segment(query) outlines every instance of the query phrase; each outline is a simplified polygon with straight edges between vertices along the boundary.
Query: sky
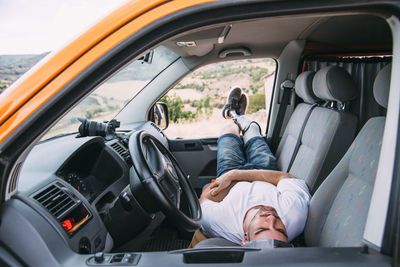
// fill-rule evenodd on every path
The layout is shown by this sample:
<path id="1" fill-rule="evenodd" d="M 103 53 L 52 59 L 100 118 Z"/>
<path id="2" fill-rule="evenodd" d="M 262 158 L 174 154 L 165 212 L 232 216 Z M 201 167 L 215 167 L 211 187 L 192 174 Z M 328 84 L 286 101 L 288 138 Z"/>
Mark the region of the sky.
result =
<path id="1" fill-rule="evenodd" d="M 61 47 L 70 42 L 103 17 L 128 0 L 20 0 L 0 0 L 0 55 L 15 54 L 38 54 L 49 51 L 53 51 Z"/>

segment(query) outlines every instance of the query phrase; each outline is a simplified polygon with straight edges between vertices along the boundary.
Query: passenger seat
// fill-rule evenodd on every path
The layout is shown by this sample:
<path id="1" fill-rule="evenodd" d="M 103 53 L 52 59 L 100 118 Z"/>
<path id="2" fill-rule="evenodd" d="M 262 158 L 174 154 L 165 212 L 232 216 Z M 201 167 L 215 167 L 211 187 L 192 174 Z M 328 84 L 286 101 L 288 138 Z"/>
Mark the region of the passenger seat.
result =
<path id="1" fill-rule="evenodd" d="M 377 117 L 369 119 L 359 133 L 353 143 L 339 163 L 329 175 L 312 197 L 310 204 L 308 217 L 305 229 L 305 241 L 307 246 L 341 247 L 350 246 L 360 246 L 361 244 L 374 185 L 382 142 L 383 134 L 385 123 L 385 117 Z M 391 65 L 388 65 L 379 72 L 374 84 L 374 96 L 377 102 L 386 109 L 387 107 L 390 82 Z"/>
<path id="2" fill-rule="evenodd" d="M 295 152 L 296 146 L 297 141 L 302 131 L 302 126 L 306 119 L 308 114 L 318 103 L 322 103 L 321 99 L 317 98 L 314 93 L 312 89 L 312 83 L 315 73 L 314 71 L 307 71 L 300 74 L 297 78 L 295 82 L 295 89 L 296 95 L 303 99 L 304 103 L 298 104 L 292 114 L 284 132 L 279 143 L 277 150 L 275 154 L 277 161 L 278 169 L 284 171 L 288 171 L 292 156 Z"/>
<path id="3" fill-rule="evenodd" d="M 308 72 L 300 74 L 296 81 L 295 85 L 297 94 L 304 99 L 304 92 L 308 92 L 309 96 L 313 95 L 314 103 L 318 102 L 318 98 L 325 101 L 324 106 L 318 106 L 313 109 L 305 126 L 297 152 L 290 149 L 292 141 L 286 136 L 294 135 L 294 132 L 299 133 L 304 121 L 303 117 L 297 114 L 298 107 L 303 115 L 305 113 L 303 106 L 298 105 L 289 122 L 277 151 L 278 166 L 280 166 L 282 171 L 287 171 L 293 175 L 306 181 L 311 193 L 315 191 L 325 178 L 339 161 L 346 151 L 355 137 L 357 126 L 357 117 L 343 108 L 346 102 L 355 98 L 357 93 L 356 86 L 350 74 L 340 67 L 334 66 L 328 66 L 318 71 L 312 80 L 312 87 L 309 80 L 312 75 Z M 295 154 L 293 162 L 289 169 L 285 169 L 290 161 L 294 152 Z M 311 107 L 310 97 L 305 99 L 306 104 Z M 307 82 L 301 82 L 304 78 L 302 77 L 307 77 Z"/>

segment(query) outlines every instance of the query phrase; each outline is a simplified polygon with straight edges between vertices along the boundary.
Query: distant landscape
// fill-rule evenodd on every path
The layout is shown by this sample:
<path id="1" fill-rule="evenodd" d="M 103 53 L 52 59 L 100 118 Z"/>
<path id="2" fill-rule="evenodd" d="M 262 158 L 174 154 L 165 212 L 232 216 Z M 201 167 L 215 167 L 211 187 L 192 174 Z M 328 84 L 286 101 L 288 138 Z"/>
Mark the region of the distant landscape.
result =
<path id="1" fill-rule="evenodd" d="M 46 52 L 41 54 L 27 55 L 0 55 L 0 93 L 13 83 L 16 80 L 27 71 L 34 65 L 43 58 L 51 52 Z"/>
<path id="2" fill-rule="evenodd" d="M 250 101 L 247 114 L 259 123 L 264 132 L 266 126 L 269 108 L 269 100 L 271 97 L 275 71 L 275 62 L 270 59 L 246 59 L 213 64 L 202 67 L 187 76 L 182 80 L 161 99 L 168 104 L 169 109 L 170 125 L 165 132 L 169 137 L 194 138 L 209 136 L 218 136 L 220 133 L 220 126 L 223 122 L 222 115 L 222 109 L 226 101 L 227 95 L 232 86 L 238 85 L 249 95 Z"/>

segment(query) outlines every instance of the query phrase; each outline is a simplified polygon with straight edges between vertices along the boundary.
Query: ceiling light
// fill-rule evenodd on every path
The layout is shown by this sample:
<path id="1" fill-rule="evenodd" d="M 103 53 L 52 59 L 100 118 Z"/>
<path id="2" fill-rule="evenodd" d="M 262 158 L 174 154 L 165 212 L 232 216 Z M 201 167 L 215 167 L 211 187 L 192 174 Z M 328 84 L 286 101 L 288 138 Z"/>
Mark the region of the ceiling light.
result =
<path id="1" fill-rule="evenodd" d="M 180 42 L 176 42 L 177 46 L 182 47 L 194 47 L 196 46 L 196 42 L 194 41 L 189 41 L 183 42 L 185 41 L 178 41 Z"/>

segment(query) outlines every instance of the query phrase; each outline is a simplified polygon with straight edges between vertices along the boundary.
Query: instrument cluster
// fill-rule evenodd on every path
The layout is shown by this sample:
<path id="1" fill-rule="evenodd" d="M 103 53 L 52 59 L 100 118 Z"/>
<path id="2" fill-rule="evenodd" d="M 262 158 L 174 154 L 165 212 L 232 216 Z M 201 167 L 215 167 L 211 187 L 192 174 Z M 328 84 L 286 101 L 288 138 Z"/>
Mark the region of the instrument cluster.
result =
<path id="1" fill-rule="evenodd" d="M 94 194 L 94 193 L 87 177 L 81 177 L 83 176 L 78 173 L 73 171 L 63 171 L 59 173 L 58 172 L 58 176 L 71 185 L 87 199 L 90 200 L 92 195 Z"/>

